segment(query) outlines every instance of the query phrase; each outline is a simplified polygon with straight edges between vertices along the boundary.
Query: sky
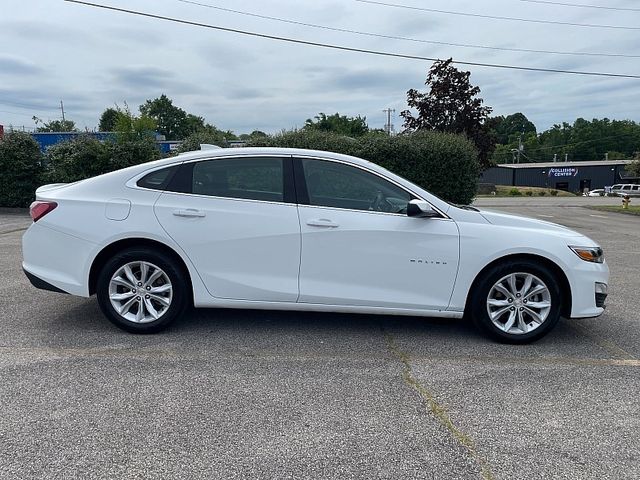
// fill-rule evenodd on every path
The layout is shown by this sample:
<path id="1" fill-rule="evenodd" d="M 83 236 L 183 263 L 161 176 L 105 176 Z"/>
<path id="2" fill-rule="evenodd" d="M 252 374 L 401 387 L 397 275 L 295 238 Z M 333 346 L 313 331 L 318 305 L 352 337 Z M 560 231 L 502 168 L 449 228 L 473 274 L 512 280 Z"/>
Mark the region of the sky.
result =
<path id="1" fill-rule="evenodd" d="M 65 115 L 81 128 L 96 129 L 103 109 L 126 102 L 134 112 L 143 101 L 167 94 L 176 105 L 222 129 L 244 134 L 258 129 L 270 133 L 303 126 L 306 119 L 321 113 L 366 116 L 370 128 L 382 128 L 386 120 L 384 108 L 396 109 L 392 120 L 397 130 L 403 130 L 399 113 L 406 108 L 406 91 L 411 88 L 424 90 L 425 77 L 432 62 L 370 55 L 283 42 L 142 17 L 55 0 L 0 0 L 0 125 L 34 128 L 33 115 L 47 121 L 61 118 L 60 101 L 64 102 Z M 178 0 L 87 0 L 96 3 L 224 27 L 315 42 L 410 55 L 531 67 L 640 75 L 640 6 L 635 0 L 564 0 L 560 3 L 585 4 L 634 9 L 630 11 L 555 5 L 529 0 L 379 0 L 385 3 L 466 13 L 580 24 L 594 24 L 628 28 L 589 27 L 504 20 L 423 11 L 354 0 L 193 0 L 201 5 Z M 471 83 L 480 87 L 485 104 L 493 108 L 493 116 L 522 112 L 542 131 L 560 122 L 572 122 L 578 117 L 640 120 L 640 79 L 608 78 L 499 69 L 474 66 L 458 66 L 471 72 Z M 410 39 L 403 40 L 341 32 L 261 18 L 254 15 L 276 17 L 291 21 Z M 577 53 L 582 55 L 549 54 L 441 45 L 429 41 L 515 49 L 550 50 Z M 638 57 L 583 55 L 587 53 L 630 55 Z M 215 9 L 211 6 L 246 12 L 253 16 Z"/>

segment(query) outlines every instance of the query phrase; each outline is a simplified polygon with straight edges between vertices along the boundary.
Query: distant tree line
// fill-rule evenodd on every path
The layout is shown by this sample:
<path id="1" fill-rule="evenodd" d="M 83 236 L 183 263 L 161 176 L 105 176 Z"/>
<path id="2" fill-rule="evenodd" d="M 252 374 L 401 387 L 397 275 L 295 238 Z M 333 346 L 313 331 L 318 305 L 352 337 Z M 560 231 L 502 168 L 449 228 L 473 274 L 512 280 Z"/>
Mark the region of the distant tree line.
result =
<path id="1" fill-rule="evenodd" d="M 537 133 L 534 125 L 522 114 L 518 113 L 507 117 L 493 117 L 489 122 L 498 140 L 492 160 L 496 163 L 510 163 L 516 155 L 521 135 L 523 148 L 520 162 L 546 162 L 553 161 L 555 156 L 559 161 L 570 160 L 632 159 L 637 158 L 640 151 L 640 124 L 630 120 L 593 119 L 589 121 L 579 117 L 573 124 L 566 123 L 558 124 L 541 133 Z"/>
<path id="2" fill-rule="evenodd" d="M 293 146 L 355 154 L 381 164 L 450 200 L 461 203 L 469 202 L 475 193 L 478 170 L 497 164 L 511 162 L 519 153 L 521 162 L 551 161 L 556 154 L 559 160 L 583 160 L 636 158 L 630 169 L 640 174 L 640 124 L 630 120 L 578 119 L 572 124 L 563 123 L 538 134 L 535 125 L 521 112 L 505 116 L 490 116 L 492 110 L 480 97 L 480 88 L 471 84 L 470 73 L 456 69 L 451 59 L 435 62 L 427 72 L 424 93 L 412 88 L 407 93 L 407 109 L 400 114 L 404 121 L 404 131 L 393 138 L 381 130 L 369 128 L 365 117 L 321 113 L 306 120 L 302 128 L 270 135 L 258 130 L 239 135 L 206 122 L 203 117 L 186 112 L 165 95 L 147 100 L 133 114 L 127 104 L 106 108 L 100 117 L 98 130 L 114 132 L 114 138 L 104 142 L 82 135 L 72 141 L 55 145 L 43 153 L 30 135 L 17 132 L 6 135 L 0 142 L 0 206 L 26 206 L 31 201 L 35 188 L 42 183 L 70 182 L 161 157 L 155 141 L 157 133 L 168 139 L 182 141 L 179 151 L 197 150 L 203 142 L 228 147 L 230 141 L 242 140 L 251 145 Z M 33 116 L 38 132 L 78 131 L 74 121 L 66 119 L 45 122 Z"/>

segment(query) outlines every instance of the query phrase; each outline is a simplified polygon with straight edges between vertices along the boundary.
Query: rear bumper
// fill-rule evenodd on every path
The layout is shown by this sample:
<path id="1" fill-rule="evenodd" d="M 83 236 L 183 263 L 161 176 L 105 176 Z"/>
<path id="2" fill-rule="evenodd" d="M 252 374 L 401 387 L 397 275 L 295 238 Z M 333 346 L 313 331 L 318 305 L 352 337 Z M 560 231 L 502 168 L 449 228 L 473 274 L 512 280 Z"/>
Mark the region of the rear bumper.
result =
<path id="1" fill-rule="evenodd" d="M 33 286 L 39 289 L 44 290 L 50 291 L 58 293 L 68 294 L 69 293 L 49 283 L 33 274 L 29 272 L 23 268 L 23 271 Z"/>
<path id="2" fill-rule="evenodd" d="M 27 276 L 35 287 L 47 290 L 67 293 L 80 296 L 88 297 L 88 272 L 91 258 L 96 246 L 90 242 L 34 222 L 25 233 L 22 240 L 23 250 L 23 261 L 22 266 Z"/>

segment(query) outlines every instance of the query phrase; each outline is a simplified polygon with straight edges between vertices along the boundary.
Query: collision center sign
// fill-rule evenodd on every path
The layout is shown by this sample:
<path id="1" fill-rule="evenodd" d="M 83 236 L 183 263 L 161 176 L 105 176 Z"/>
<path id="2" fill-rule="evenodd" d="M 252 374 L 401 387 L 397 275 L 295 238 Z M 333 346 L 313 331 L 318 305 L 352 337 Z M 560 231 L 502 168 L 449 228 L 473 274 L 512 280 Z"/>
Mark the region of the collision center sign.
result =
<path id="1" fill-rule="evenodd" d="M 578 168 L 572 167 L 563 167 L 561 168 L 550 168 L 548 174 L 549 177 L 572 177 L 577 176 L 578 172 Z"/>

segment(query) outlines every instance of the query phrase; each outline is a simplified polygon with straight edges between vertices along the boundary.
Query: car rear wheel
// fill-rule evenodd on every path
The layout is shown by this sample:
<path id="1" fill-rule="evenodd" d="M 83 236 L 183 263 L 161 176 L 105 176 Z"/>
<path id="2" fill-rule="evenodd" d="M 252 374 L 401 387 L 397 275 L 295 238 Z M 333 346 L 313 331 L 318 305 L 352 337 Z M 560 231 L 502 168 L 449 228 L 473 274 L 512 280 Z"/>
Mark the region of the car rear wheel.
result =
<path id="1" fill-rule="evenodd" d="M 561 307 L 560 287 L 554 273 L 544 266 L 528 260 L 516 260 L 503 263 L 495 266 L 485 273 L 483 277 L 473 285 L 470 300 L 471 315 L 476 325 L 485 333 L 500 341 L 511 343 L 528 343 L 536 340 L 547 334 L 557 323 L 560 317 Z"/>
<path id="2" fill-rule="evenodd" d="M 188 302 L 188 294 L 187 281 L 179 265 L 171 258 L 152 250 L 138 248 L 125 250 L 108 260 L 100 272 L 97 283 L 97 298 L 101 309 L 107 318 L 118 327 L 133 333 L 156 333 L 166 328 L 184 312 Z"/>

